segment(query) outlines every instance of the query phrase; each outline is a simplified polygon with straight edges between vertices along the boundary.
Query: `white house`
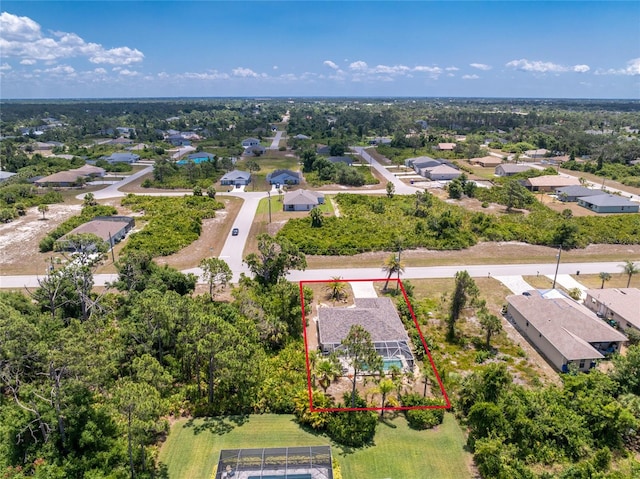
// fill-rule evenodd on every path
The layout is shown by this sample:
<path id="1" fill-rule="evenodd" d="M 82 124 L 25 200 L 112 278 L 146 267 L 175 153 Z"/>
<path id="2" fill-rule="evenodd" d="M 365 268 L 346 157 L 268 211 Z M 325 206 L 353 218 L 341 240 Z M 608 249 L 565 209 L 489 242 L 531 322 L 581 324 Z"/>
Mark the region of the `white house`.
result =
<path id="1" fill-rule="evenodd" d="M 301 189 L 285 193 L 283 201 L 283 211 L 309 211 L 320 204 L 324 204 L 324 193 L 312 191 L 308 190 Z"/>

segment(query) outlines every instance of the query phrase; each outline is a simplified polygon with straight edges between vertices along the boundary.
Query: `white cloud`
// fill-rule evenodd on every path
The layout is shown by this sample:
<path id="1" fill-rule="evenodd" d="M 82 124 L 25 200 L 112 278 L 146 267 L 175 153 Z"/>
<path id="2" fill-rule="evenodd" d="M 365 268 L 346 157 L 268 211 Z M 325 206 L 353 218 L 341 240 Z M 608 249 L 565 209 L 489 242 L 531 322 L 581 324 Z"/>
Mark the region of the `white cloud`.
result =
<path id="1" fill-rule="evenodd" d="M 557 64 L 551 62 L 535 61 L 530 61 L 526 59 L 520 59 L 518 60 L 513 60 L 507 63 L 505 66 L 523 71 L 541 73 L 560 73 L 573 71 L 574 72 L 583 73 L 589 71 L 590 67 L 587 65 L 581 64 L 572 66 L 568 66 Z"/>
<path id="2" fill-rule="evenodd" d="M 360 71 L 364 71 L 368 69 L 368 66 L 366 62 L 362 61 L 357 61 L 350 64 L 349 67 L 351 70 Z"/>
<path id="3" fill-rule="evenodd" d="M 276 65 L 275 65 L 271 68 L 274 70 L 278 70 L 279 67 Z"/>
<path id="4" fill-rule="evenodd" d="M 459 71 L 459 68 L 454 66 L 450 66 L 452 67 L 447 67 L 446 66 L 445 71 Z"/>
<path id="5" fill-rule="evenodd" d="M 597 70 L 595 73 L 599 75 L 619 75 L 636 76 L 640 75 L 640 58 L 635 58 L 627 62 L 626 67 L 619 69 Z"/>
<path id="6" fill-rule="evenodd" d="M 20 17 L 3 11 L 0 15 L 0 49 L 5 57 L 22 57 L 22 64 L 28 65 L 38 60 L 54 63 L 61 58 L 80 57 L 86 57 L 93 63 L 101 63 L 125 65 L 142 61 L 145 55 L 138 50 L 127 47 L 122 47 L 106 49 L 101 45 L 96 43 L 89 43 L 74 33 L 60 32 L 51 32 L 49 36 L 44 35 L 39 24 L 27 17 Z"/>
<path id="7" fill-rule="evenodd" d="M 61 65 L 53 68 L 45 69 L 44 71 L 45 73 L 54 74 L 71 74 L 75 73 L 75 69 L 73 67 L 66 65 Z"/>
<path id="8" fill-rule="evenodd" d="M 334 70 L 338 70 L 339 68 L 337 64 L 330 60 L 325 60 L 322 64 Z"/>
<path id="9" fill-rule="evenodd" d="M 120 75 L 125 76 L 138 76 L 139 74 L 139 72 L 126 69 L 121 69 L 119 72 Z"/>
<path id="10" fill-rule="evenodd" d="M 100 67 L 101 68 L 95 68 L 93 71 L 93 73 L 98 74 L 105 74 L 108 72 L 105 69 Z"/>
<path id="11" fill-rule="evenodd" d="M 471 63 L 470 66 L 477 69 L 485 71 L 491 70 L 492 68 L 492 66 L 486 64 L 480 63 Z"/>
<path id="12" fill-rule="evenodd" d="M 388 65 L 378 65 L 372 69 L 371 68 L 371 72 L 375 73 L 391 75 L 402 75 L 412 70 L 409 67 L 402 65 L 386 66 Z"/>
<path id="13" fill-rule="evenodd" d="M 187 72 L 177 76 L 181 78 L 188 79 L 203 80 L 207 81 L 214 80 L 228 79 L 231 77 L 226 73 L 221 73 L 216 70 L 211 70 L 211 71 L 200 73 L 195 73 Z M 164 72 L 158 74 L 158 77 L 162 79 L 166 79 L 170 77 L 170 75 Z"/>
<path id="14" fill-rule="evenodd" d="M 20 17 L 3 11 L 0 15 L 0 30 L 2 33 L 2 39 L 9 42 L 11 41 L 24 42 L 33 41 L 41 37 L 40 25 L 34 21 L 27 17 Z"/>
<path id="15" fill-rule="evenodd" d="M 470 74 L 472 75 L 465 74 L 467 75 L 463 75 L 461 78 L 465 80 L 475 80 L 480 78 L 479 76 L 475 74 Z"/>
<path id="16" fill-rule="evenodd" d="M 28 59 L 22 59 L 24 60 L 20 61 L 20 64 L 25 65 L 34 65 L 36 62 L 36 60 Z"/>
<path id="17" fill-rule="evenodd" d="M 2 63 L 0 66 L 0 71 L 7 71 L 12 69 L 12 67 L 7 63 Z"/>
<path id="18" fill-rule="evenodd" d="M 251 69 L 242 67 L 239 67 L 232 70 L 232 74 L 237 77 L 248 78 L 256 78 L 260 76 L 259 74 L 255 72 Z"/>

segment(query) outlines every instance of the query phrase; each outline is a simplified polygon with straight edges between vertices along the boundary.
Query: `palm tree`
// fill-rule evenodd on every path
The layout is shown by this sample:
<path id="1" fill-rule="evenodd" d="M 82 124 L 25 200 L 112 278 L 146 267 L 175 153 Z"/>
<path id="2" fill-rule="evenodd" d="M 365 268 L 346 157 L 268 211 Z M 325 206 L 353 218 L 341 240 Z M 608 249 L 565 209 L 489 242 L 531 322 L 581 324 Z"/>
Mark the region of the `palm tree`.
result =
<path id="1" fill-rule="evenodd" d="M 346 297 L 346 283 L 338 276 L 334 276 L 330 282 L 325 286 L 325 290 L 328 294 L 328 298 L 334 301 L 339 301 Z"/>
<path id="2" fill-rule="evenodd" d="M 319 383 L 325 393 L 332 382 L 340 376 L 341 372 L 341 368 L 340 363 L 336 356 L 332 355 L 327 358 L 319 360 L 315 369 L 317 375 L 319 378 Z"/>
<path id="3" fill-rule="evenodd" d="M 605 288 L 604 287 L 605 282 L 610 280 L 612 275 L 607 272 L 600 272 L 599 275 L 599 277 L 602 281 L 601 285 L 601 289 Z"/>
<path id="4" fill-rule="evenodd" d="M 404 265 L 397 254 L 393 253 L 385 261 L 382 270 L 387 274 L 387 278 L 384 286 L 384 290 L 387 290 L 390 279 L 393 274 L 400 273 L 404 272 Z"/>
<path id="5" fill-rule="evenodd" d="M 632 276 L 638 273 L 640 273 L 640 266 L 635 264 L 633 261 L 629 260 L 625 260 L 625 264 L 621 266 L 623 268 L 623 272 L 628 275 L 628 279 L 627 286 L 625 287 L 629 288 L 630 287 L 630 283 Z"/>
<path id="6" fill-rule="evenodd" d="M 381 402 L 381 407 L 383 408 L 385 407 L 386 399 L 387 395 L 394 390 L 395 384 L 391 379 L 387 378 L 382 378 L 379 382 L 377 387 L 377 391 L 382 395 Z M 384 417 L 384 408 L 381 412 L 381 417 Z"/>
<path id="7" fill-rule="evenodd" d="M 38 211 L 42 213 L 43 217 L 42 219 L 44 220 L 47 218 L 45 217 L 47 210 L 48 212 L 49 208 L 47 204 L 42 204 L 38 206 Z"/>
<path id="8" fill-rule="evenodd" d="M 313 228 L 317 228 L 322 227 L 323 221 L 323 214 L 321 210 L 317 206 L 310 210 L 310 211 L 309 215 L 311 219 L 311 227 Z"/>

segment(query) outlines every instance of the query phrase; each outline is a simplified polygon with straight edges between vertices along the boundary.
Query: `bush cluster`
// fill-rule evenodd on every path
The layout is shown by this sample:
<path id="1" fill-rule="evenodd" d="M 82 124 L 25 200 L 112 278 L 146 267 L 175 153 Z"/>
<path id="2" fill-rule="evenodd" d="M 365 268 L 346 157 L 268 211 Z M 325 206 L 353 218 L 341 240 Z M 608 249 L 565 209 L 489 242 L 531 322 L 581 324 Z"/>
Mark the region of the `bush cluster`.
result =
<path id="1" fill-rule="evenodd" d="M 144 211 L 143 219 L 149 221 L 142 231 L 131 234 L 129 241 L 123 251 L 138 251 L 148 253 L 154 257 L 170 255 L 189 245 L 200 236 L 203 219 L 215 217 L 215 211 L 224 207 L 222 203 L 218 202 L 211 198 L 202 196 L 166 197 L 137 196 L 130 194 L 122 200 L 122 205 L 130 208 L 135 211 Z"/>
<path id="2" fill-rule="evenodd" d="M 56 240 L 60 238 L 75 228 L 89 221 L 98 216 L 111 216 L 116 214 L 117 210 L 113 206 L 97 205 L 95 206 L 87 206 L 83 208 L 81 214 L 72 217 L 65 221 L 52 231 L 40 241 L 39 246 L 40 252 L 45 252 L 52 251 Z"/>

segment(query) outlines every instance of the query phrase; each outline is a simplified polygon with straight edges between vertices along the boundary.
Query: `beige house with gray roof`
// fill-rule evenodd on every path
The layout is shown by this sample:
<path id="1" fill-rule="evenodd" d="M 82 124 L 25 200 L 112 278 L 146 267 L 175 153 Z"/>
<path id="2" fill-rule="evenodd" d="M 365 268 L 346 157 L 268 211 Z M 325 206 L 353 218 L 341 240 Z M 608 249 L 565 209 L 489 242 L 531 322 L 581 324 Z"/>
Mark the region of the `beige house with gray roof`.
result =
<path id="1" fill-rule="evenodd" d="M 380 298 L 355 298 L 355 306 L 338 308 L 332 307 L 318 307 L 318 330 L 319 346 L 324 355 L 341 349 L 341 343 L 353 325 L 359 325 L 369 332 L 377 352 L 381 355 L 387 368 L 390 364 L 395 364 L 403 369 L 412 369 L 414 364 L 414 358 L 412 353 L 408 335 L 393 303 L 390 298 L 384 297 Z"/>
<path id="2" fill-rule="evenodd" d="M 324 203 L 324 193 L 307 190 L 300 189 L 285 193 L 283 201 L 283 211 L 309 211 L 315 207 Z"/>
<path id="3" fill-rule="evenodd" d="M 608 288 L 604 289 L 592 289 L 586 290 L 585 306 L 604 319 L 615 321 L 618 327 L 624 330 L 633 329 L 640 332 L 640 289 L 636 288 Z"/>
<path id="4" fill-rule="evenodd" d="M 537 347 L 553 366 L 564 372 L 569 371 L 569 365 L 574 365 L 581 371 L 588 371 L 596 365 L 596 361 L 602 359 L 607 355 L 619 351 L 621 346 L 628 338 L 610 326 L 584 306 L 567 297 L 543 296 L 536 290 L 523 295 L 507 296 L 507 316 L 519 329 L 533 345 Z"/>

